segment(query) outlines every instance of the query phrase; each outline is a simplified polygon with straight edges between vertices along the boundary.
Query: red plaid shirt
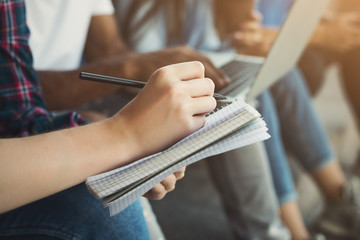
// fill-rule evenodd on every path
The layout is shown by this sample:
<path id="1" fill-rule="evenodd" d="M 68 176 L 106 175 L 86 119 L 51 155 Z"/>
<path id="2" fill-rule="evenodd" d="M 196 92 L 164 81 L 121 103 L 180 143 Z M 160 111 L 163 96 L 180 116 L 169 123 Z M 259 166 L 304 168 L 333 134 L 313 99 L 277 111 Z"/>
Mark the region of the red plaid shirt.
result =
<path id="1" fill-rule="evenodd" d="M 32 66 L 33 62 L 31 52 L 28 44 L 29 30 L 26 24 L 25 5 L 24 0 L 0 0 L 0 137 L 22 136 L 26 136 L 34 134 L 63 128 L 76 126 L 85 123 L 76 112 L 59 115 L 55 117 L 47 110 L 44 100 L 42 96 L 40 84 L 35 71 Z"/>

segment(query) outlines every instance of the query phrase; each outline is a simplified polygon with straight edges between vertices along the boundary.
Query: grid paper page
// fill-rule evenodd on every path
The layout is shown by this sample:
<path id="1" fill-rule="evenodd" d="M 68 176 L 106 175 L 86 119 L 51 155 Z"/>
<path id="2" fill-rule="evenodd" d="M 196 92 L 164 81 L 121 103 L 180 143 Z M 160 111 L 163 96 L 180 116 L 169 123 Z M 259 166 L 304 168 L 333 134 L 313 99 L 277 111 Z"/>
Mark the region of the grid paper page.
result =
<path id="1" fill-rule="evenodd" d="M 187 141 L 195 136 L 207 131 L 214 126 L 218 125 L 222 121 L 224 121 L 226 117 L 229 117 L 237 113 L 244 110 L 248 105 L 243 101 L 239 100 L 227 106 L 211 115 L 206 118 L 206 125 L 202 128 L 180 141 L 169 148 L 170 149 L 174 148 L 186 141 Z M 143 162 L 155 157 L 163 152 L 159 152 L 139 160 L 127 165 L 104 173 L 89 177 L 86 182 L 91 185 L 95 185 L 103 181 L 107 178 L 112 178 L 112 176 L 116 175 L 120 172 L 126 169 L 131 168 L 142 163 Z M 229 116 L 227 114 L 232 114 Z"/>
<path id="2" fill-rule="evenodd" d="M 226 120 L 226 123 L 216 125 L 209 131 L 204 132 L 198 135 L 195 135 L 176 147 L 164 152 L 160 155 L 134 166 L 133 168 L 126 169 L 120 173 L 117 177 L 112 176 L 107 182 L 97 187 L 90 186 L 91 190 L 96 192 L 99 197 L 104 197 L 110 195 L 131 184 L 142 179 L 143 178 L 159 171 L 169 166 L 175 161 L 182 159 L 222 137 L 230 133 L 239 127 L 245 124 L 259 115 L 250 111 L 249 107 L 243 111 L 236 115 Z M 221 110 L 226 110 L 225 108 Z"/>
<path id="3" fill-rule="evenodd" d="M 156 172 L 166 167 L 178 159 L 181 159 L 194 152 L 203 146 L 205 146 L 214 141 L 221 135 L 225 135 L 229 133 L 238 126 L 244 124 L 252 116 L 247 112 L 243 112 L 239 118 L 239 116 L 233 117 L 229 123 L 231 127 L 226 127 L 226 129 L 217 126 L 217 129 L 213 129 L 213 135 L 206 138 L 201 138 L 201 134 L 199 139 L 195 139 L 191 143 L 187 142 L 188 144 L 182 148 L 182 151 L 166 151 L 162 154 L 153 159 L 144 162 L 140 165 L 135 166 L 134 168 L 128 169 L 120 173 L 119 177 L 117 178 L 112 177 L 106 184 L 106 187 L 102 186 L 101 185 L 99 189 L 103 191 L 96 193 L 101 197 L 109 195 L 130 184 Z M 153 163 L 151 160 L 158 160 Z"/>
<path id="4" fill-rule="evenodd" d="M 241 101 L 237 101 L 228 106 L 227 106 L 211 115 L 207 117 L 205 126 L 189 136 L 175 144 L 166 151 L 168 151 L 180 145 L 184 142 L 188 141 L 198 135 L 202 134 L 217 125 L 221 122 L 241 111 L 245 110 L 249 106 L 245 102 Z M 120 172 L 134 167 L 159 155 L 163 153 L 161 152 L 133 162 L 133 163 L 108 172 L 89 177 L 86 182 L 88 185 L 96 187 L 102 188 L 102 184 L 107 182 L 109 178 L 110 180 Z"/>
<path id="5" fill-rule="evenodd" d="M 265 123 L 262 119 L 257 119 L 252 124 L 241 129 L 235 132 L 212 144 L 205 149 L 201 150 L 197 153 L 190 157 L 186 160 L 182 159 L 177 162 L 186 161 L 188 165 L 193 162 L 188 162 L 189 159 L 196 158 L 200 151 L 202 155 L 207 154 L 206 157 L 222 153 L 237 148 L 244 146 L 249 143 L 254 141 L 258 141 L 264 140 L 270 137 L 267 133 L 267 129 Z M 143 180 L 132 184 L 128 186 L 123 190 L 103 199 L 103 203 L 105 206 L 108 202 L 113 200 L 120 196 L 124 195 L 124 192 L 131 190 L 135 186 L 140 184 L 153 176 L 149 176 Z M 195 161 L 200 160 L 199 158 Z M 258 138 L 262 138 L 259 140 Z"/>
<path id="6" fill-rule="evenodd" d="M 228 137 L 218 142 L 196 154 L 179 162 L 144 182 L 130 191 L 111 202 L 108 205 L 110 212 L 111 217 L 124 209 L 148 191 L 158 183 L 168 176 L 182 167 L 189 165 L 195 162 L 210 156 L 216 155 L 225 152 L 241 147 L 252 144 L 259 141 L 262 141 L 270 137 L 267 133 L 267 129 L 262 119 L 257 119 L 254 123 L 245 128 L 240 130 Z"/>

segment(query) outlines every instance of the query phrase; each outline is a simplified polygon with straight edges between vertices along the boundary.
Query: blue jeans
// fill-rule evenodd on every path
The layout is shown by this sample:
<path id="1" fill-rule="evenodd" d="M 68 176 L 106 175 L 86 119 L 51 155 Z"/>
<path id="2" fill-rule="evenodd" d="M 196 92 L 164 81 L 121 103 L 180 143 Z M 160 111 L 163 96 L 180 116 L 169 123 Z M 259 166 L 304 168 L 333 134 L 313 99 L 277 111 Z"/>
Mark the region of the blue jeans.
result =
<path id="1" fill-rule="evenodd" d="M 54 239 L 69 240 L 86 239 L 103 240 L 126 239 L 149 239 L 146 225 L 139 200 L 115 216 L 109 217 L 109 211 L 101 205 L 101 201 L 93 197 L 86 188 L 85 184 L 81 184 L 74 187 L 6 213 L 0 215 L 0 239 L 30 239 L 45 240 Z"/>
<path id="2" fill-rule="evenodd" d="M 265 141 L 265 144 L 272 172 L 273 180 L 278 200 L 280 205 L 289 201 L 295 200 L 297 196 L 287 158 L 285 151 L 285 145 L 296 158 L 304 167 L 309 172 L 320 169 L 327 164 L 333 159 L 333 153 L 324 130 L 318 119 L 313 106 L 307 89 L 304 84 L 302 76 L 298 70 L 293 70 L 274 85 L 271 90 L 263 93 L 260 98 L 260 106 L 259 110 L 269 127 L 269 131 L 271 138 Z"/>

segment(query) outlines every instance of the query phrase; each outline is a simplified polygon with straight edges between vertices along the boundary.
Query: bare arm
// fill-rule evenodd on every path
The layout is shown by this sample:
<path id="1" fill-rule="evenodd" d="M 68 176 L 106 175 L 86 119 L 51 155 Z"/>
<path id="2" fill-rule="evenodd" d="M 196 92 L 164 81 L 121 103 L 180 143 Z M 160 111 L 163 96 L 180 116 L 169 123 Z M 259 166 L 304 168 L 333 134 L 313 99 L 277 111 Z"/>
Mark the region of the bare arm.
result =
<path id="1" fill-rule="evenodd" d="M 218 26 L 224 38 L 229 40 L 241 55 L 242 54 L 261 56 L 266 56 L 277 36 L 279 29 L 265 27 L 261 25 L 261 17 L 257 16 L 256 12 L 250 9 L 248 13 L 242 12 L 243 16 L 241 16 L 232 9 L 242 9 L 251 6 L 251 0 L 243 1 L 228 0 L 223 2 L 216 0 L 217 4 L 221 6 L 223 13 L 218 13 L 217 18 L 224 18 L 220 23 L 224 26 Z M 318 26 L 308 44 L 308 47 L 312 47 L 321 48 L 334 54 L 341 54 L 360 45 L 360 14 L 347 12 L 343 13 L 335 12 L 331 12 L 330 17 L 325 15 L 324 19 Z"/>
<path id="2" fill-rule="evenodd" d="M 354 13 L 348 12 L 344 13 L 340 13 L 332 12 L 329 16 L 325 15 L 324 19 L 319 25 L 313 35 L 310 41 L 309 46 L 323 49 L 329 52 L 338 56 L 345 53 L 350 50 L 360 46 L 360 13 Z"/>
<path id="3" fill-rule="evenodd" d="M 113 15 L 103 15 L 92 17 L 84 50 L 84 54 L 87 64 L 78 69 L 70 71 L 37 71 L 43 88 L 43 94 L 50 110 L 58 110 L 75 107 L 100 97 L 108 95 L 121 88 L 118 86 L 80 81 L 79 76 L 80 71 L 84 71 L 93 72 L 101 74 L 115 75 L 122 73 L 125 75 L 132 75 L 126 69 L 126 62 L 128 58 L 133 53 L 129 52 L 121 39 L 116 26 L 116 21 Z M 120 55 L 122 56 L 115 59 L 109 57 Z"/>
<path id="4" fill-rule="evenodd" d="M 112 15 L 107 15 L 103 16 L 97 16 L 92 19 L 84 54 L 88 63 L 80 68 L 72 71 L 40 71 L 38 72 L 42 87 L 44 96 L 50 110 L 58 110 L 71 108 L 110 94 L 121 88 L 117 86 L 78 80 L 79 71 L 84 71 L 107 75 L 115 76 L 143 81 L 146 81 L 155 70 L 166 65 L 188 61 L 201 61 L 205 66 L 206 72 L 206 76 L 214 80 L 217 88 L 221 88 L 227 84 L 228 79 L 220 70 L 216 68 L 208 58 L 196 51 L 188 47 L 184 46 L 174 47 L 151 53 L 141 54 L 133 52 L 126 48 L 117 30 L 115 19 Z"/>
<path id="5" fill-rule="evenodd" d="M 134 100 L 113 117 L 105 121 L 89 125 L 25 138 L 5 139 L 0 140 L 0 199 L 0 212 L 4 212 L 55 193 L 84 181 L 88 176 L 130 163 L 140 158 L 163 149 L 203 126 L 205 122 L 204 116 L 215 108 L 216 102 L 212 95 L 215 87 L 211 80 L 204 78 L 204 67 L 198 62 L 188 62 L 165 67 L 154 73 L 145 88 L 138 94 Z"/>

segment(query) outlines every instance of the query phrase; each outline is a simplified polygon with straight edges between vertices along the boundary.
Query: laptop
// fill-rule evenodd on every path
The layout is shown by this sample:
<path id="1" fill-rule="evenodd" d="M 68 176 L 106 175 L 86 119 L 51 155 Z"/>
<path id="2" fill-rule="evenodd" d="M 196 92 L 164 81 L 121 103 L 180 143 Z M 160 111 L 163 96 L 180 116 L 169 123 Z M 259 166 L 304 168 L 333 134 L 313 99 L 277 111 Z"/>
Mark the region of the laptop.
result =
<path id="1" fill-rule="evenodd" d="M 295 66 L 319 22 L 324 11 L 331 0 L 295 0 L 277 37 L 271 48 L 270 52 L 266 58 L 240 55 L 232 56 L 232 60 L 227 59 L 227 63 L 219 67 L 227 74 L 231 81 L 229 85 L 219 91 L 220 94 L 231 98 L 242 99 L 249 102 L 253 101 L 256 97 L 286 74 Z M 216 55 L 209 56 L 215 63 L 218 67 L 220 62 Z"/>

